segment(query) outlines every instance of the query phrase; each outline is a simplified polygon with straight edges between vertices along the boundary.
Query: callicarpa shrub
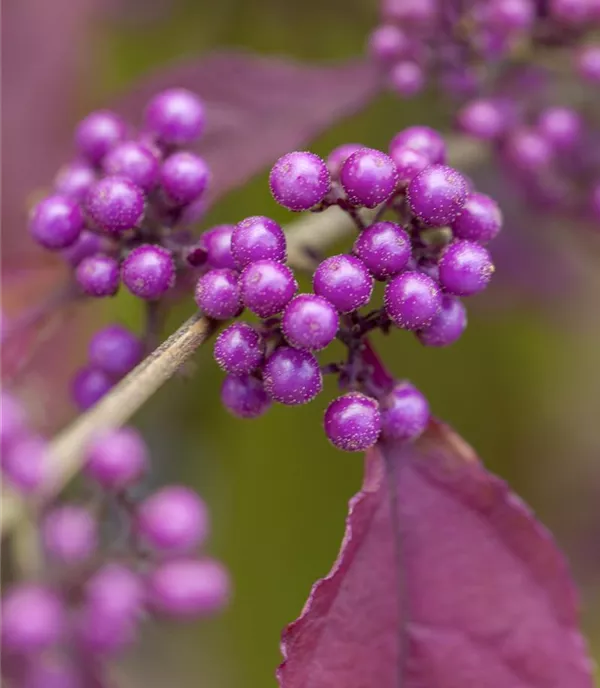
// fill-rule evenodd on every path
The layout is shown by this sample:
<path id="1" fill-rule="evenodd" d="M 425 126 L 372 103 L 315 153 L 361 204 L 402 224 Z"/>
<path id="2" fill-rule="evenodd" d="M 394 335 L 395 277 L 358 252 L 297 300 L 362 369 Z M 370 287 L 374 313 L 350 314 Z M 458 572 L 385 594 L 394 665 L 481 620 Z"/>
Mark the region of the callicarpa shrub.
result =
<path id="1" fill-rule="evenodd" d="M 343 545 L 330 574 L 315 584 L 300 617 L 284 630 L 277 679 L 283 688 L 591 688 L 593 681 L 568 568 L 551 536 L 506 484 L 487 472 L 468 445 L 433 414 L 426 396 L 408 379 L 394 379 L 372 344 L 371 334 L 414 337 L 423 347 L 450 347 L 466 333 L 468 298 L 484 292 L 494 275 L 494 241 L 504 227 L 502 206 L 462 170 L 461 150 L 491 151 L 499 171 L 518 184 L 527 201 L 549 212 L 565 211 L 595 223 L 600 215 L 600 160 L 594 129 L 576 105 L 553 102 L 537 77 L 536 56 L 569 54 L 574 75 L 593 84 L 600 79 L 598 49 L 587 43 L 600 14 L 597 0 L 491 0 L 485 1 L 383 0 L 382 23 L 369 37 L 369 61 L 316 68 L 243 54 L 206 57 L 201 77 L 184 73 L 148 93 L 139 128 L 133 127 L 132 100 L 90 113 L 75 129 L 70 157 L 57 172 L 50 191 L 29 211 L 29 235 L 41 248 L 58 256 L 68 274 L 66 296 L 91 305 L 126 290 L 142 305 L 148 319 L 145 331 L 137 334 L 116 321 L 97 330 L 89 340 L 86 364 L 71 372 L 70 392 L 81 417 L 54 439 L 42 436 L 9 373 L 3 380 L 1 437 L 3 489 L 3 536 L 18 539 L 26 522 L 39 565 L 22 576 L 16 566 L 2 592 L 2 673 L 7 685 L 27 688 L 108 687 L 110 665 L 138 643 L 141 629 L 153 620 L 198 621 L 223 610 L 235 587 L 226 565 L 209 555 L 210 513 L 203 499 L 186 484 L 145 485 L 152 468 L 151 450 L 127 419 L 209 339 L 222 374 L 221 403 L 241 423 L 267 413 L 272 405 L 303 406 L 323 393 L 325 375 L 334 379 L 338 390 L 325 409 L 320 430 L 333 446 L 345 452 L 367 452 L 364 485 L 350 503 Z M 372 100 L 386 84 L 402 97 L 415 96 L 427 85 L 444 89 L 456 127 L 479 144 L 416 122 L 394 133 L 385 149 L 344 141 L 324 158 L 306 149 L 314 136 Z M 273 203 L 304 217 L 285 230 L 272 216 L 273 206 L 256 208 L 256 215 L 240 218 L 195 232 L 212 202 L 265 167 Z M 197 312 L 164 342 L 161 316 L 179 299 L 197 306 Z M 217 135 L 224 97 L 253 123 L 245 130 Z M 2 320 L 3 347 L 8 348 L 39 319 L 28 314 Z M 254 141 L 269 124 L 280 126 L 280 138 L 267 136 L 259 151 Z M 341 237 L 348 239 L 344 253 L 327 250 Z M 264 100 L 247 102 L 259 85 L 266 90 Z M 79 471 L 80 490 L 62 490 Z M 311 289 L 300 293 L 299 275 L 310 277 Z M 195 92 L 190 81 L 205 79 L 206 87 Z M 544 64 L 544 80 L 552 85 L 552 68 Z"/>

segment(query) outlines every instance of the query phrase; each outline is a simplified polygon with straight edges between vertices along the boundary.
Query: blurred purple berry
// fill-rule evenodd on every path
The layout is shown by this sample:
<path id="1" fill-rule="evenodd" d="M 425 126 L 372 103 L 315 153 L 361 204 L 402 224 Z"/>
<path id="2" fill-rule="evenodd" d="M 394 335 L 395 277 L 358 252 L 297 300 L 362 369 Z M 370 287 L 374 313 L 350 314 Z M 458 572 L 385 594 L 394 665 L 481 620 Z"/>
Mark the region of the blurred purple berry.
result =
<path id="1" fill-rule="evenodd" d="M 323 297 L 312 294 L 299 294 L 286 307 L 282 317 L 281 329 L 287 341 L 294 347 L 298 349 L 315 350 L 321 350 L 328 346 L 336 336 L 339 326 L 339 316 L 332 304 Z"/>
<path id="2" fill-rule="evenodd" d="M 87 509 L 74 505 L 62 505 L 51 510 L 44 517 L 41 524 L 41 533 L 45 551 L 50 558 L 62 564 L 75 565 L 89 560 L 96 550 L 98 542 L 97 524 L 95 519 Z"/>
<path id="3" fill-rule="evenodd" d="M 112 614 L 99 605 L 84 603 L 79 608 L 74 620 L 75 634 L 76 640 L 84 652 L 84 656 L 107 657 L 118 656 L 133 645 L 137 639 L 138 633 L 138 625 L 135 618 L 125 615 Z"/>
<path id="4" fill-rule="evenodd" d="M 293 272 L 289 267 L 273 260 L 260 260 L 247 266 L 240 275 L 240 288 L 242 301 L 246 307 L 261 318 L 267 318 L 280 313 L 291 300 L 299 288 Z"/>
<path id="5" fill-rule="evenodd" d="M 237 271 L 227 269 L 210 270 L 198 280 L 195 292 L 195 301 L 199 308 L 206 316 L 219 320 L 229 319 L 240 314 L 243 309 Z"/>
<path id="6" fill-rule="evenodd" d="M 192 143 L 200 137 L 204 129 L 205 121 L 205 112 L 203 103 L 193 92 L 180 88 L 174 88 L 159 93 L 150 101 L 146 109 L 144 120 L 146 129 L 153 134 L 163 143 L 169 145 L 184 145 Z"/>
<path id="7" fill-rule="evenodd" d="M 56 176 L 54 182 L 54 189 L 56 194 L 70 199 L 78 203 L 84 200 L 89 190 L 96 180 L 96 173 L 93 167 L 86 163 L 81 161 L 74 161 L 61 167 Z"/>
<path id="8" fill-rule="evenodd" d="M 86 210 L 93 221 L 102 229 L 109 233 L 120 233 L 136 227 L 140 222 L 144 214 L 145 202 L 142 189 L 125 177 L 113 176 L 108 176 L 96 182 L 91 188 L 86 198 Z"/>
<path id="9" fill-rule="evenodd" d="M 376 149 L 364 148 L 351 154 L 343 164 L 340 173 L 340 182 L 349 200 L 353 205 L 374 208 L 381 203 L 389 199 L 395 193 L 398 183 L 398 173 L 394 161 L 386 154 Z"/>
<path id="10" fill-rule="evenodd" d="M 453 235 L 457 238 L 470 240 L 485 244 L 494 239 L 501 229 L 503 220 L 501 211 L 497 203 L 489 196 L 479 193 L 472 193 L 467 199 L 460 213 L 455 219 L 452 224 Z"/>
<path id="11" fill-rule="evenodd" d="M 258 331 L 248 323 L 239 322 L 231 325 L 222 331 L 216 339 L 214 349 L 214 357 L 218 364 L 225 372 L 235 375 L 244 375 L 253 372 L 262 363 L 264 352 L 264 342 Z"/>
<path id="12" fill-rule="evenodd" d="M 84 226 L 84 219 L 79 206 L 76 202 L 66 197 L 58 196 L 50 196 L 42 201 L 34 208 L 30 217 L 29 227 L 32 238 L 38 243 L 48 249 L 54 250 L 63 249 L 74 244 L 78 238 Z"/>
<path id="13" fill-rule="evenodd" d="M 430 226 L 438 227 L 446 225 L 454 220 L 466 202 L 468 191 L 468 185 L 463 175 L 453 168 L 443 165 L 432 165 L 414 177 L 408 186 L 407 199 L 411 210 L 421 221 Z"/>
<path id="14" fill-rule="evenodd" d="M 121 275 L 123 283 L 131 293 L 140 298 L 147 300 L 158 299 L 174 286 L 176 277 L 175 265 L 173 256 L 169 250 L 161 246 L 146 244 L 134 248 L 124 260 L 121 269 Z"/>
<path id="15" fill-rule="evenodd" d="M 600 45 L 589 45 L 582 48 L 577 52 L 575 57 L 576 61 L 576 68 L 579 75 L 584 79 L 594 84 L 600 83 Z"/>
<path id="16" fill-rule="evenodd" d="M 84 587 L 84 598 L 87 605 L 101 610 L 108 616 L 114 618 L 136 618 L 142 612 L 145 592 L 142 580 L 139 575 L 123 564 L 109 562 L 96 570 L 88 579 Z"/>
<path id="17" fill-rule="evenodd" d="M 102 110 L 93 112 L 80 122 L 75 131 L 75 141 L 80 152 L 94 164 L 99 164 L 107 153 L 118 143 L 126 137 L 127 129 L 125 124 L 119 116 L 109 111 Z"/>
<path id="18" fill-rule="evenodd" d="M 410 52 L 410 41 L 406 33 L 395 25 L 391 24 L 385 24 L 378 27 L 370 34 L 368 42 L 368 53 L 378 62 L 385 64 L 392 63 L 405 56 Z"/>
<path id="19" fill-rule="evenodd" d="M 538 173 L 552 163 L 553 151 L 550 142 L 537 131 L 523 127 L 513 131 L 504 143 L 503 154 L 506 161 L 518 171 Z"/>
<path id="20" fill-rule="evenodd" d="M 464 240 L 452 242 L 445 250 L 439 262 L 439 276 L 440 284 L 447 293 L 459 296 L 468 296 L 476 294 L 484 290 L 488 284 L 494 271 L 494 267 L 489 252 L 479 244 Z"/>
<path id="21" fill-rule="evenodd" d="M 385 310 L 394 324 L 403 329 L 412 330 L 420 329 L 430 324 L 441 308 L 442 296 L 439 287 L 433 279 L 422 272 L 406 271 L 392 279 L 386 286 L 384 297 Z"/>
<path id="22" fill-rule="evenodd" d="M 323 381 L 319 364 L 314 355 L 309 352 L 288 347 L 280 347 L 273 352 L 266 362 L 263 369 L 263 379 L 265 389 L 270 398 L 282 404 L 291 405 L 305 404 L 314 399 L 322 390 Z"/>
<path id="23" fill-rule="evenodd" d="M 105 327 L 94 335 L 88 346 L 88 356 L 91 364 L 116 377 L 122 377 L 131 371 L 141 360 L 143 356 L 143 343 L 137 336 L 121 325 L 114 324 Z"/>
<path id="24" fill-rule="evenodd" d="M 438 0 L 383 0 L 381 7 L 381 13 L 385 20 L 392 22 L 396 22 L 411 29 L 422 29 L 434 24 L 440 9 L 438 4 Z"/>
<path id="25" fill-rule="evenodd" d="M 280 225 L 270 218 L 262 216 L 253 216 L 245 219 L 236 225 L 231 237 L 231 250 L 235 260 L 237 268 L 241 270 L 249 264 L 261 260 L 273 260 L 279 262 L 286 262 L 286 239 Z"/>
<path id="26" fill-rule="evenodd" d="M 397 274 L 406 267 L 411 256 L 412 250 L 410 237 L 404 229 L 393 222 L 382 221 L 371 225 L 361 232 L 355 242 L 353 250 L 356 256 L 363 262 L 375 279 L 384 280 Z"/>
<path id="27" fill-rule="evenodd" d="M 389 149 L 391 157 L 394 159 L 400 149 L 409 148 L 415 150 L 427 156 L 431 164 L 444 164 L 446 157 L 446 145 L 444 139 L 437 131 L 425 126 L 413 126 L 405 129 L 396 134 L 391 141 Z"/>
<path id="28" fill-rule="evenodd" d="M 392 157 L 395 163 L 398 171 L 400 185 L 404 186 L 410 182 L 414 177 L 431 164 L 428 156 L 416 150 L 409 148 L 395 148 Z"/>
<path id="29" fill-rule="evenodd" d="M 508 124 L 505 110 L 501 106 L 497 101 L 482 98 L 470 101 L 459 111 L 457 119 L 459 128 L 465 133 L 473 137 L 486 141 L 492 141 L 497 139 L 505 133 Z"/>
<path id="30" fill-rule="evenodd" d="M 358 258 L 349 255 L 341 254 L 327 258 L 321 263 L 316 270 L 313 277 L 313 287 L 316 294 L 323 297 L 328 301 L 341 313 L 349 313 L 367 304 L 370 300 L 373 288 L 373 279 L 364 263 Z"/>
<path id="31" fill-rule="evenodd" d="M 49 450 L 47 441 L 41 437 L 36 435 L 22 434 L 10 443 L 8 448 L 2 452 L 2 470 L 4 478 L 12 487 L 23 494 L 28 495 L 38 492 L 43 488 L 48 472 Z"/>
<path id="32" fill-rule="evenodd" d="M 396 385 L 392 391 L 382 400 L 382 434 L 386 439 L 403 441 L 415 439 L 423 433 L 427 426 L 430 414 L 428 402 L 421 392 L 409 383 L 404 382 Z"/>
<path id="33" fill-rule="evenodd" d="M 61 251 L 62 256 L 72 267 L 76 267 L 83 259 L 101 252 L 104 247 L 102 237 L 94 232 L 84 229 L 76 240 L 72 245 Z"/>
<path id="34" fill-rule="evenodd" d="M 425 88 L 425 74 L 422 67 L 418 63 L 409 60 L 405 60 L 395 64 L 392 68 L 389 74 L 389 80 L 392 89 L 402 97 L 409 98 L 418 94 Z"/>
<path id="35" fill-rule="evenodd" d="M 240 418 L 256 418 L 264 414 L 271 405 L 271 401 L 265 391 L 262 381 L 254 377 L 247 375 L 235 376 L 237 375 L 228 375 L 223 382 L 221 390 L 221 400 L 225 408 L 233 415 Z"/>
<path id="36" fill-rule="evenodd" d="M 272 194 L 277 203 L 292 211 L 300 211 L 312 208 L 323 200 L 331 188 L 331 178 L 326 163 L 318 156 L 310 152 L 302 152 L 296 151 L 282 156 L 274 165 L 269 176 L 269 183 Z"/>
<path id="37" fill-rule="evenodd" d="M 352 392 L 334 399 L 327 407 L 324 418 L 324 425 L 326 436 L 335 447 L 344 451 L 364 451 L 375 444 L 381 431 L 381 416 L 378 402 L 374 399 L 358 392 Z"/>
<path id="38" fill-rule="evenodd" d="M 570 150 L 581 141 L 583 125 L 580 115 L 573 108 L 558 107 L 550 107 L 541 112 L 538 119 L 538 129 L 550 144 L 558 150 Z"/>
<path id="39" fill-rule="evenodd" d="M 113 382 L 106 372 L 90 365 L 79 370 L 74 377 L 71 386 L 71 393 L 73 401 L 80 411 L 84 411 L 95 405 L 113 386 Z"/>
<path id="40" fill-rule="evenodd" d="M 205 191 L 209 182 L 210 174 L 209 168 L 203 158 L 186 151 L 174 153 L 165 160 L 160 171 L 160 183 L 168 198 L 179 205 L 186 205 L 198 199 Z"/>
<path id="41" fill-rule="evenodd" d="M 115 146 L 105 157 L 102 164 L 103 168 L 107 175 L 123 177 L 128 179 L 134 184 L 145 192 L 151 191 L 156 184 L 159 172 L 159 165 L 157 157 L 151 149 L 136 141 L 126 141 Z"/>
<path id="42" fill-rule="evenodd" d="M 81 288 L 87 295 L 95 297 L 106 297 L 115 295 L 119 289 L 120 281 L 119 264 L 114 258 L 101 254 L 96 254 L 82 259 L 79 263 L 76 268 L 75 274 L 77 282 Z"/>
<path id="43" fill-rule="evenodd" d="M 426 346 L 443 347 L 452 344 L 459 339 L 466 328 L 467 324 L 467 316 L 466 309 L 461 301 L 457 298 L 445 295 L 442 300 L 441 308 L 427 327 L 418 331 L 417 336 L 420 342 Z"/>
<path id="44" fill-rule="evenodd" d="M 122 490 L 138 482 L 148 469 L 149 462 L 146 444 L 138 431 L 130 427 L 125 427 L 120 429 L 103 432 L 94 437 L 86 451 L 86 462 L 84 470 L 87 475 L 105 489 L 112 490 Z"/>

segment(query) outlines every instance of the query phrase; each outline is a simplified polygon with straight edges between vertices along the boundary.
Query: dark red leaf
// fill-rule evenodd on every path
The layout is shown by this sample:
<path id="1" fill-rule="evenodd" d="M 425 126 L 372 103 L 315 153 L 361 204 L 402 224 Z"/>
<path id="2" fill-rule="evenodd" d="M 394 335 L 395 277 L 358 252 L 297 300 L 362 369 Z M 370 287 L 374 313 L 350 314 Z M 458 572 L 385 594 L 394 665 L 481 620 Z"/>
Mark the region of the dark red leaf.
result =
<path id="1" fill-rule="evenodd" d="M 205 57 L 175 65 L 151 76 L 121 101 L 118 109 L 132 121 L 139 121 L 141 112 L 148 99 L 160 89 L 175 86 L 187 87 L 203 98 L 207 107 L 207 128 L 198 148 L 209 164 L 213 175 L 209 200 L 214 201 L 232 189 L 239 186 L 274 162 L 280 155 L 303 146 L 344 118 L 366 106 L 380 90 L 381 83 L 375 68 L 366 62 L 357 60 L 320 65 L 303 63 L 271 56 L 261 56 L 240 52 L 216 52 Z"/>
<path id="2" fill-rule="evenodd" d="M 564 560 L 547 530 L 536 521 L 531 511 L 503 482 L 486 472 L 471 449 L 446 426 L 434 422 L 416 445 L 382 445 L 367 456 L 367 472 L 362 491 L 352 499 L 342 550 L 329 576 L 315 584 L 301 617 L 284 631 L 282 649 L 285 660 L 278 673 L 281 688 L 591 688 L 593 683 L 585 646 L 577 626 L 576 595 Z"/>

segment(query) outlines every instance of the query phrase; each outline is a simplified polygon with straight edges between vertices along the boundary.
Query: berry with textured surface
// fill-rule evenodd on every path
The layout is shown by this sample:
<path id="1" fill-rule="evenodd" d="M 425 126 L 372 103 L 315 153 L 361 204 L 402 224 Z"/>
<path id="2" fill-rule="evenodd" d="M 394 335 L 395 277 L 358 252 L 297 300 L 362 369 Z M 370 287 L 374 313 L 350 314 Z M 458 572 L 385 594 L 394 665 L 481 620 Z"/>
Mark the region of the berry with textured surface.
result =
<path id="1" fill-rule="evenodd" d="M 349 200 L 353 205 L 374 208 L 390 198 L 396 190 L 398 183 L 398 172 L 395 164 L 391 157 L 379 150 L 368 148 L 363 148 L 351 154 L 342 165 L 340 172 L 340 182 Z"/>
<path id="2" fill-rule="evenodd" d="M 466 239 L 482 243 L 487 243 L 495 238 L 501 229 L 503 220 L 501 211 L 497 203 L 487 195 L 479 193 L 471 193 L 459 214 L 454 220 L 451 225 L 454 237 L 461 239 Z"/>
<path id="3" fill-rule="evenodd" d="M 295 405 L 308 403 L 321 392 L 323 383 L 321 371 L 317 359 L 310 352 L 283 346 L 274 351 L 265 364 L 263 370 L 263 377 L 264 387 L 268 395 L 277 402 L 288 405 Z"/>
<path id="4" fill-rule="evenodd" d="M 259 367 L 263 359 L 264 353 L 264 342 L 259 332 L 247 323 L 239 322 L 231 325 L 222 331 L 216 339 L 214 347 L 214 357 L 218 364 L 225 372 L 235 375 L 243 375 L 251 373 Z"/>
<path id="5" fill-rule="evenodd" d="M 267 318 L 280 313 L 291 300 L 297 291 L 298 285 L 291 268 L 278 262 L 270 260 L 260 260 L 247 266 L 240 276 L 240 283 L 241 297 L 244 305 L 257 315 L 263 318 Z"/>
<path id="6" fill-rule="evenodd" d="M 86 198 L 86 210 L 90 217 L 97 226 L 109 233 L 120 233 L 136 227 L 140 222 L 144 214 L 145 201 L 142 189 L 125 177 L 113 176 L 107 176 L 95 183 L 90 189 Z"/>
<path id="7" fill-rule="evenodd" d="M 344 254 L 340 254 L 328 258 L 321 263 L 316 270 L 313 277 L 313 287 L 316 294 L 325 298 L 341 313 L 349 313 L 367 304 L 370 300 L 374 284 L 373 279 L 364 263 L 357 257 Z"/>
<path id="8" fill-rule="evenodd" d="M 113 296 L 117 293 L 120 285 L 120 275 L 118 261 L 109 256 L 101 254 L 97 254 L 83 258 L 76 267 L 75 273 L 76 281 L 82 289 L 87 295 L 99 298 Z"/>
<path id="9" fill-rule="evenodd" d="M 257 378 L 249 375 L 228 375 L 223 382 L 221 389 L 221 400 L 225 408 L 233 415 L 240 418 L 256 418 L 264 414 L 271 405 L 271 401 L 265 391 L 263 382 Z"/>
<path id="10" fill-rule="evenodd" d="M 362 261 L 376 280 L 384 280 L 399 273 L 406 267 L 411 256 L 412 250 L 410 238 L 406 231 L 397 224 L 392 222 L 382 221 L 369 226 L 360 233 L 354 244 L 353 251 Z"/>
<path id="11" fill-rule="evenodd" d="M 326 163 L 332 179 L 338 180 L 340 171 L 343 164 L 349 156 L 358 150 L 365 148 L 364 145 L 356 143 L 346 143 L 337 147 L 331 151 L 327 158 Z"/>
<path id="12" fill-rule="evenodd" d="M 419 152 L 426 156 L 431 164 L 444 164 L 446 157 L 446 145 L 442 136 L 436 131 L 426 126 L 412 126 L 401 131 L 392 138 L 389 149 L 390 156 L 394 159 L 401 149 L 408 148 Z"/>
<path id="13" fill-rule="evenodd" d="M 323 297 L 312 294 L 299 294 L 286 307 L 282 317 L 281 329 L 287 341 L 294 347 L 299 349 L 314 350 L 324 349 L 332 342 L 336 335 L 339 327 L 339 316 L 332 304 Z"/>
<path id="14" fill-rule="evenodd" d="M 102 164 L 103 168 L 107 175 L 125 177 L 146 192 L 152 191 L 157 181 L 159 172 L 159 163 L 156 154 L 148 147 L 141 143 L 134 141 L 128 141 L 119 144 L 112 149 L 105 157 Z"/>
<path id="15" fill-rule="evenodd" d="M 207 253 L 207 262 L 209 267 L 215 269 L 227 268 L 232 269 L 236 269 L 236 263 L 233 256 L 231 245 L 231 240 L 235 225 L 224 224 L 213 227 L 204 232 L 200 238 L 199 245 L 205 249 Z"/>
<path id="16" fill-rule="evenodd" d="M 421 152 L 410 148 L 395 148 L 392 153 L 391 156 L 395 163 L 398 171 L 399 181 L 399 185 L 404 186 L 410 182 L 413 178 L 431 164 L 428 156 Z"/>
<path id="17" fill-rule="evenodd" d="M 345 451 L 363 451 L 374 445 L 378 438 L 381 430 L 381 416 L 378 402 L 374 399 L 358 392 L 351 392 L 335 399 L 329 404 L 324 417 L 324 425 L 326 436 L 335 447 Z"/>
<path id="18" fill-rule="evenodd" d="M 32 211 L 29 223 L 29 228 L 32 238 L 38 243 L 48 249 L 55 250 L 64 249 L 74 244 L 80 235 L 84 225 L 83 215 L 77 202 L 66 197 L 56 195 L 48 197 L 40 202 Z"/>
<path id="19" fill-rule="evenodd" d="M 269 183 L 272 194 L 277 203 L 292 211 L 300 211 L 312 208 L 323 200 L 331 188 L 331 177 L 326 164 L 320 157 L 313 153 L 305 151 L 296 151 L 282 156 L 274 165 L 269 176 Z"/>
<path id="20" fill-rule="evenodd" d="M 408 271 L 396 276 L 387 284 L 384 295 L 384 303 L 387 314 L 398 327 L 409 330 L 417 330 L 429 325 L 441 308 L 442 296 L 439 287 L 433 279 L 422 272 Z"/>
<path id="21" fill-rule="evenodd" d="M 137 247 L 132 250 L 123 262 L 121 272 L 123 283 L 133 295 L 146 300 L 154 300 L 162 296 L 175 284 L 176 272 L 173 256 L 169 250 L 161 246 L 147 244 Z"/>
<path id="22" fill-rule="evenodd" d="M 429 405 L 423 394 L 407 381 L 396 385 L 392 391 L 382 400 L 382 433 L 385 438 L 396 440 L 409 440 L 417 438 L 425 429 L 429 421 Z"/>
<path id="23" fill-rule="evenodd" d="M 253 216 L 245 219 L 236 225 L 231 237 L 231 249 L 237 268 L 241 270 L 249 264 L 261 260 L 273 260 L 277 262 L 286 262 L 286 240 L 281 226 L 270 218 L 262 216 Z"/>
<path id="24" fill-rule="evenodd" d="M 407 199 L 412 213 L 428 226 L 441 227 L 453 221 L 460 212 L 466 201 L 469 188 L 467 182 L 461 173 L 450 167 L 443 165 L 432 165 L 415 176 L 408 186 L 407 193 Z"/>
<path id="25" fill-rule="evenodd" d="M 458 340 L 466 328 L 467 324 L 467 315 L 465 306 L 459 299 L 446 295 L 442 299 L 441 308 L 427 327 L 418 331 L 417 336 L 422 345 L 438 347 L 448 346 Z"/>
<path id="26" fill-rule="evenodd" d="M 220 320 L 232 318 L 240 314 L 243 309 L 238 273 L 229 269 L 210 270 L 198 280 L 195 291 L 195 301 L 201 311 L 209 317 Z"/>
<path id="27" fill-rule="evenodd" d="M 474 242 L 463 240 L 458 240 L 449 245 L 444 251 L 439 262 L 439 280 L 442 287 L 447 293 L 459 296 L 468 296 L 476 294 L 484 290 L 491 279 L 494 269 L 490 254 L 485 248 Z"/>

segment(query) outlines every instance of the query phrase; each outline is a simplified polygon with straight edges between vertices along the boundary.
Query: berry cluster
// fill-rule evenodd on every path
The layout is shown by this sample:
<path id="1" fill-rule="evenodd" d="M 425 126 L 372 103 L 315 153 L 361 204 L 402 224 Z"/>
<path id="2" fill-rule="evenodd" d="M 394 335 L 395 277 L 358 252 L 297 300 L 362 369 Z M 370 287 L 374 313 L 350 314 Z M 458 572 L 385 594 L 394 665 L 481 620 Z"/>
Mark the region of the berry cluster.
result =
<path id="1" fill-rule="evenodd" d="M 60 253 L 72 268 L 77 285 L 84 294 L 94 297 L 114 297 L 122 284 L 138 298 L 149 301 L 157 300 L 173 287 L 179 272 L 188 268 L 185 227 L 202 216 L 204 195 L 210 180 L 209 168 L 202 158 L 183 148 L 199 140 L 205 125 L 204 105 L 195 95 L 183 89 L 171 89 L 156 95 L 147 106 L 142 130 L 135 134 L 118 115 L 108 111 L 98 111 L 88 115 L 77 127 L 74 137 L 79 156 L 58 172 L 52 193 L 33 208 L 30 219 L 30 232 L 34 240 L 45 248 Z"/>
<path id="2" fill-rule="evenodd" d="M 39 522 L 40 547 L 45 562 L 40 578 L 12 584 L 2 596 L 2 674 L 17 685 L 40 688 L 52 685 L 96 685 L 101 682 L 106 660 L 122 653 L 135 642 L 143 619 L 149 615 L 184 621 L 202 617 L 221 609 L 229 597 L 229 577 L 221 564 L 198 553 L 209 533 L 209 520 L 206 505 L 189 487 L 168 485 L 140 500 L 132 495 L 149 468 L 148 451 L 139 433 L 130 427 L 97 435 L 87 448 L 84 475 L 96 496 L 87 505 L 65 502 L 46 507 Z M 2 392 L 2 471 L 7 482 L 27 495 L 43 493 L 47 476 L 48 445 L 30 432 L 24 410 L 13 395 Z M 111 508 L 122 526 L 116 534 L 104 512 Z"/>
<path id="3" fill-rule="evenodd" d="M 381 66 L 392 89 L 405 98 L 422 91 L 430 78 L 436 80 L 447 93 L 460 98 L 478 93 L 489 81 L 490 74 L 506 63 L 538 48 L 574 45 L 589 31 L 600 24 L 600 2 L 596 0 L 476 0 L 466 3 L 450 0 L 381 0 L 381 23 L 369 37 L 368 52 Z M 584 46 L 575 58 L 576 69 L 586 79 L 596 82 L 600 81 L 600 50 L 595 46 Z"/>
<path id="4" fill-rule="evenodd" d="M 458 340 L 467 324 L 466 311 L 460 298 L 482 292 L 493 274 L 493 264 L 485 245 L 498 234 L 503 218 L 494 200 L 473 190 L 470 182 L 458 171 L 446 165 L 446 145 L 440 134 L 426 127 L 412 127 L 398 133 L 391 142 L 389 154 L 349 143 L 334 150 L 326 162 L 311 152 L 292 152 L 277 160 L 270 173 L 270 188 L 277 203 L 292 211 L 320 211 L 335 205 L 348 212 L 357 224 L 358 233 L 351 252 L 329 257 L 316 266 L 313 276 L 313 293 L 299 294 L 294 272 L 286 264 L 286 238 L 280 226 L 267 216 L 248 217 L 233 227 L 214 229 L 205 242 L 212 267 L 198 280 L 195 295 L 198 308 L 211 319 L 226 320 L 237 317 L 246 309 L 259 318 L 259 325 L 236 321 L 222 331 L 215 342 L 214 357 L 226 374 L 221 393 L 223 404 L 233 414 L 246 419 L 262 415 L 274 401 L 286 405 L 306 404 L 321 393 L 324 373 L 335 373 L 347 393 L 330 403 L 324 419 L 325 432 L 335 447 L 356 452 L 372 446 L 380 436 L 406 440 L 421 434 L 429 418 L 428 404 L 421 393 L 408 383 L 381 387 L 362 354 L 367 334 L 377 328 L 387 332 L 393 327 L 409 330 L 426 346 L 446 346 Z M 337 338 L 348 348 L 347 360 L 340 364 L 320 364 L 316 356 Z M 385 283 L 383 306 L 367 312 L 376 280 Z M 362 221 L 363 209 L 371 209 L 370 222 Z M 218 261 L 210 255 L 213 243 L 218 247 Z"/>

